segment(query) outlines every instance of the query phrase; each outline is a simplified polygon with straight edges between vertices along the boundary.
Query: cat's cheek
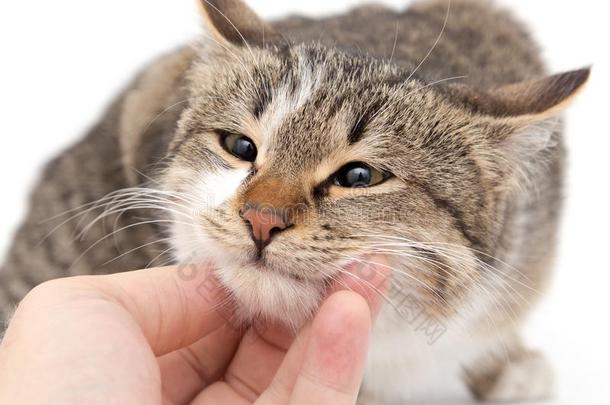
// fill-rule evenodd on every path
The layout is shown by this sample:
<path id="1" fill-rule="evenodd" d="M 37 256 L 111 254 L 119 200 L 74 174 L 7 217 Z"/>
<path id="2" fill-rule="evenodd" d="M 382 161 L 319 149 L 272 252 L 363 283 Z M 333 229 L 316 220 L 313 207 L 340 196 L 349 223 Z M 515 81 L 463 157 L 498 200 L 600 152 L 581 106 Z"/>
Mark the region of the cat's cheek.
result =
<path id="1" fill-rule="evenodd" d="M 211 260 L 210 254 L 211 246 L 211 242 L 206 236 L 201 229 L 183 222 L 182 219 L 178 219 L 170 228 L 170 242 L 175 263 L 182 264 L 207 262 Z"/>
<path id="2" fill-rule="evenodd" d="M 243 169 L 234 169 L 224 170 L 218 169 L 198 173 L 190 169 L 179 172 L 179 183 L 188 184 L 188 188 L 184 187 L 182 192 L 190 195 L 187 203 L 181 203 L 181 207 L 171 207 L 176 211 L 172 215 L 173 222 L 170 227 L 170 239 L 174 260 L 178 263 L 205 262 L 215 262 L 222 250 L 208 233 L 205 226 L 201 221 L 202 217 L 214 219 L 218 214 L 217 209 L 232 199 L 237 193 L 244 180 L 249 174 L 249 170 Z"/>
<path id="3" fill-rule="evenodd" d="M 219 170 L 200 174 L 197 179 L 195 188 L 193 191 L 197 201 L 201 202 L 203 209 L 214 209 L 218 207 L 235 196 L 241 185 L 251 172 L 247 169 L 230 169 L 228 170 Z"/>

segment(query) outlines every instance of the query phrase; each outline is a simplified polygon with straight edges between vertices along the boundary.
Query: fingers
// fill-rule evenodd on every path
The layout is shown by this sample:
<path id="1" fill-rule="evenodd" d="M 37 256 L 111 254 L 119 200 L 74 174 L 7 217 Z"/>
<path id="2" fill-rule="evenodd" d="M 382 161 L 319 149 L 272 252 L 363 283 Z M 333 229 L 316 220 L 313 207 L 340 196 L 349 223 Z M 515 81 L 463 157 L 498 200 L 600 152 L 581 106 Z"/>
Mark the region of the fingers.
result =
<path id="1" fill-rule="evenodd" d="M 280 327 L 269 327 L 262 330 L 251 328 L 243 338 L 235 355 L 225 374 L 222 382 L 215 383 L 213 389 L 206 390 L 197 397 L 193 404 L 219 403 L 220 399 L 217 395 L 222 394 L 229 390 L 251 403 L 255 401 L 270 384 L 277 370 L 284 359 L 285 354 L 293 339 L 293 335 Z"/>
<path id="2" fill-rule="evenodd" d="M 225 381 L 243 396 L 254 402 L 269 385 L 282 362 L 293 337 L 286 337 L 287 333 L 282 333 L 281 328 L 266 330 L 261 332 L 251 329 L 242 342 L 225 376 Z"/>
<path id="3" fill-rule="evenodd" d="M 259 405 L 266 405 L 287 404 L 290 399 L 294 387 L 301 368 L 303 364 L 303 360 L 307 350 L 311 333 L 312 324 L 307 324 L 299 333 L 286 354 L 282 363 L 277 372 L 268 386 L 256 402 Z"/>
<path id="4" fill-rule="evenodd" d="M 371 314 L 366 299 L 353 292 L 344 291 L 336 293 L 326 300 L 312 324 L 303 329 L 286 354 L 283 346 L 270 343 L 268 339 L 259 338 L 248 343 L 244 339 L 223 382 L 216 383 L 197 397 L 193 404 L 219 403 L 229 395 L 238 403 L 254 403 L 262 405 L 293 404 L 354 404 L 356 400 L 361 383 L 371 327 Z"/>
<path id="5" fill-rule="evenodd" d="M 348 292 L 338 293 L 326 301 L 313 324 L 305 328 L 286 356 L 285 351 L 292 339 L 269 333 L 254 341 L 243 340 L 225 375 L 225 381 L 208 385 L 208 381 L 216 379 L 232 356 L 240 334 L 233 330 L 224 335 L 222 326 L 231 325 L 232 306 L 208 267 L 200 266 L 186 269 L 172 267 L 139 271 L 108 276 L 95 276 L 58 280 L 45 285 L 19 309 L 3 343 L 18 341 L 26 348 L 36 344 L 19 338 L 19 326 L 38 325 L 39 331 L 58 330 L 52 337 L 65 343 L 66 353 L 52 352 L 53 356 L 36 356 L 42 365 L 39 370 L 47 369 L 46 363 L 64 364 L 67 357 L 75 369 L 86 368 L 93 355 L 100 357 L 99 365 L 109 370 L 95 376 L 119 375 L 127 393 L 137 392 L 140 399 L 149 396 L 153 403 L 162 390 L 147 391 L 145 374 L 150 381 L 159 379 L 150 363 L 158 360 L 165 380 L 174 382 L 174 390 L 164 387 L 164 399 L 173 402 L 187 400 L 204 387 L 209 387 L 203 392 L 220 393 L 230 391 L 238 402 L 247 402 L 256 398 L 273 380 L 272 388 L 264 392 L 277 392 L 287 400 L 290 394 L 295 401 L 300 400 L 303 391 L 316 386 L 315 396 L 308 396 L 307 403 L 327 402 L 322 398 L 340 395 L 350 397 L 359 384 L 357 375 L 361 372 L 360 355 L 370 327 L 370 315 L 365 301 L 356 294 Z M 92 378 L 76 372 L 74 381 Z M 45 322 L 25 322 L 36 315 Z M 347 336 L 340 337 L 340 331 L 351 331 Z M 345 372 L 347 360 L 350 356 L 349 372 Z M 273 376 L 282 363 L 279 376 Z M 26 364 L 37 363 L 31 359 Z"/>
<path id="6" fill-rule="evenodd" d="M 351 405 L 355 404 L 362 379 L 372 321 L 367 303 L 362 297 L 352 292 L 337 292 L 325 302 L 312 325 L 309 340 L 302 364 L 295 383 L 289 403 L 293 405 L 308 404 L 322 404 Z"/>
<path id="7" fill-rule="evenodd" d="M 190 405 L 210 405 L 214 404 L 239 405 L 251 405 L 252 402 L 243 397 L 233 389 L 230 385 L 223 381 L 219 381 L 206 388 L 203 392 L 192 401 Z"/>
<path id="8" fill-rule="evenodd" d="M 214 382 L 220 379 L 225 374 L 227 367 L 234 355 L 241 335 L 232 327 L 225 325 L 192 345 L 167 354 L 158 359 L 161 376 L 164 397 L 170 404 L 183 404 L 190 403 L 201 391 Z"/>

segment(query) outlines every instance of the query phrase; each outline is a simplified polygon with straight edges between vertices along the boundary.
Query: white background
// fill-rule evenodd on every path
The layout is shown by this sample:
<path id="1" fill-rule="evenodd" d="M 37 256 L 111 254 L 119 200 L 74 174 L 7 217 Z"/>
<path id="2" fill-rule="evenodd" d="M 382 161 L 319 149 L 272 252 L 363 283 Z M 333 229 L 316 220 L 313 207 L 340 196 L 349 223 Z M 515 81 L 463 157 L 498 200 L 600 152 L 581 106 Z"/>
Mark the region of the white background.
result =
<path id="1" fill-rule="evenodd" d="M 0 249 L 4 251 L 25 208 L 25 199 L 44 162 L 78 138 L 100 113 L 105 105 L 142 65 L 159 54 L 195 37 L 199 31 L 199 21 L 194 0 L 107 0 L 103 1 L 53 0 L 4 1 L 0 3 L 0 183 Z M 499 0 L 529 24 L 544 48 L 545 57 L 555 72 L 594 64 L 592 80 L 568 113 L 568 142 L 570 149 L 570 173 L 568 181 L 568 201 L 556 278 L 549 295 L 530 322 L 528 337 L 532 344 L 545 350 L 556 365 L 559 376 L 557 404 L 609 404 L 610 384 L 610 337 L 607 312 L 610 307 L 610 267 L 606 259 L 610 229 L 608 205 L 610 165 L 610 134 L 608 130 L 610 86 L 610 64 L 607 41 L 610 37 L 605 2 L 597 0 L 541 0 L 535 1 Z M 264 17 L 275 17 L 294 12 L 317 15 L 344 10 L 359 0 L 249 0 L 249 4 Z M 393 0 L 386 3 L 404 7 L 408 0 Z"/>

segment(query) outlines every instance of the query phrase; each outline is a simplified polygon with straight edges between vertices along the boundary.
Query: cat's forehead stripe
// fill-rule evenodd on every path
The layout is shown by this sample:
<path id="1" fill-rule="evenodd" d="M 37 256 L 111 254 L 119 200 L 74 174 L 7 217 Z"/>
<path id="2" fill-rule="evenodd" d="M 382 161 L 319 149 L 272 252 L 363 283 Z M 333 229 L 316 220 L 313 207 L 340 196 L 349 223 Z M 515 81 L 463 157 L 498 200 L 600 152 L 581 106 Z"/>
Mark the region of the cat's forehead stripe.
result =
<path id="1" fill-rule="evenodd" d="M 260 88 L 257 92 L 257 96 L 254 103 L 253 111 L 253 115 L 256 120 L 259 120 L 268 106 L 271 102 L 273 97 L 273 93 L 271 88 L 268 83 L 263 83 Z"/>
<path id="2" fill-rule="evenodd" d="M 378 102 L 374 102 L 374 103 L 368 106 L 362 114 L 356 116 L 353 124 L 347 136 L 348 144 L 352 145 L 356 143 L 361 140 L 367 128 L 367 126 L 383 108 L 382 103 Z"/>
<path id="3" fill-rule="evenodd" d="M 260 101 L 269 103 L 266 110 L 259 112 L 263 131 L 267 136 L 271 135 L 282 123 L 288 115 L 302 108 L 316 91 L 321 83 L 322 71 L 320 67 L 315 68 L 306 62 L 302 62 L 299 67 L 298 76 L 290 81 L 282 83 L 281 87 L 271 90 L 268 96 L 259 97 Z M 264 104 L 260 103 L 256 108 L 263 108 Z"/>

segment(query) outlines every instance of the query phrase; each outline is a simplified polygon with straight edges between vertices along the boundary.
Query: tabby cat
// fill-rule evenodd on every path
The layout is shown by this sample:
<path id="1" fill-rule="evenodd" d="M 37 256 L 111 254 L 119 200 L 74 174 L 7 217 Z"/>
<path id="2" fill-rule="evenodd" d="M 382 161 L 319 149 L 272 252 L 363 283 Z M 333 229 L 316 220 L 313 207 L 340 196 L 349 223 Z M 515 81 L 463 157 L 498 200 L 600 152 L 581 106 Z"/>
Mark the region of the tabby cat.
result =
<path id="1" fill-rule="evenodd" d="M 519 326 L 544 289 L 551 272 L 561 204 L 564 155 L 560 114 L 589 77 L 588 69 L 547 76 L 538 48 L 522 25 L 485 0 L 434 0 L 417 2 L 404 12 L 377 6 L 364 6 L 342 15 L 319 19 L 293 17 L 267 24 L 240 0 L 201 0 L 206 34 L 194 45 L 175 50 L 152 63 L 121 93 L 86 137 L 50 163 L 32 197 L 29 214 L 17 234 L 0 274 L 0 303 L 6 318 L 16 303 L 35 285 L 56 277 L 117 272 L 164 264 L 211 262 L 239 308 L 239 319 L 245 323 L 273 318 L 296 328 L 315 313 L 329 283 L 350 263 L 371 261 L 371 255 L 384 255 L 392 272 L 392 286 L 381 292 L 387 301 L 377 323 L 360 400 L 364 404 L 415 403 L 444 394 L 457 382 L 481 400 L 514 400 L 547 397 L 552 389 L 551 372 L 543 356 L 521 345 Z"/>

